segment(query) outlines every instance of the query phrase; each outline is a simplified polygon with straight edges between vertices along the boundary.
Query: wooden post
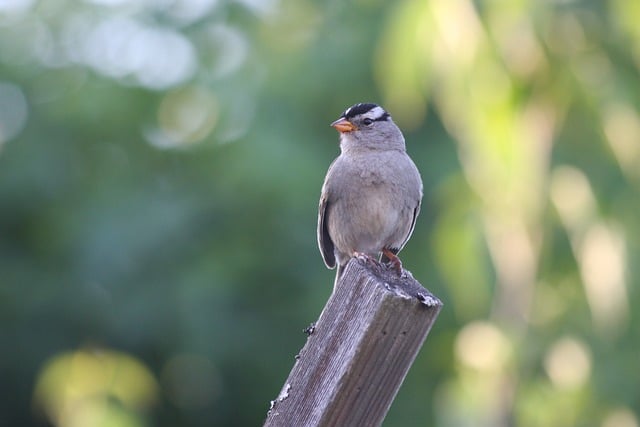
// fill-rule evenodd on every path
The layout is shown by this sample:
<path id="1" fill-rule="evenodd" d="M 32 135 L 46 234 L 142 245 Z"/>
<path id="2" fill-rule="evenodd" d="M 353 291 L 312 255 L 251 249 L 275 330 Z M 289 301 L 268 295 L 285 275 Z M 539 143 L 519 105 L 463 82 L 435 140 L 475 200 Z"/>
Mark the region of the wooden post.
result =
<path id="1" fill-rule="evenodd" d="M 400 278 L 395 271 L 365 265 L 356 258 L 349 263 L 315 325 L 308 329 L 308 340 L 296 359 L 294 366 L 279 395 L 271 404 L 264 427 L 329 426 L 380 426 L 400 386 L 424 341 L 442 306 L 441 302 L 422 286 L 406 270 Z"/>

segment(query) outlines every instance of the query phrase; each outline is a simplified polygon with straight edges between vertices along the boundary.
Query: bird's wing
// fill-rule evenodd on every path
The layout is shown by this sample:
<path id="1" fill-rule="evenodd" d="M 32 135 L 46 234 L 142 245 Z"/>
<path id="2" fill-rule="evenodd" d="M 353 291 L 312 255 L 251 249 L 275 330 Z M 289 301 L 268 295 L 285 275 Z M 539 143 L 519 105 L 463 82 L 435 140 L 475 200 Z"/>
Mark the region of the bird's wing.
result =
<path id="1" fill-rule="evenodd" d="M 420 210 L 421 204 L 421 200 L 418 200 L 417 206 L 414 208 L 413 212 L 413 216 L 411 221 L 411 225 L 407 234 L 400 246 L 394 253 L 397 254 L 405 245 L 411 236 L 414 230 L 416 223 L 417 218 Z"/>
<path id="2" fill-rule="evenodd" d="M 325 264 L 330 268 L 334 268 L 336 264 L 334 249 L 334 245 L 329 234 L 327 226 L 327 214 L 329 206 L 328 197 L 327 193 L 323 190 L 319 204 L 318 216 L 317 235 L 319 247 Z"/>

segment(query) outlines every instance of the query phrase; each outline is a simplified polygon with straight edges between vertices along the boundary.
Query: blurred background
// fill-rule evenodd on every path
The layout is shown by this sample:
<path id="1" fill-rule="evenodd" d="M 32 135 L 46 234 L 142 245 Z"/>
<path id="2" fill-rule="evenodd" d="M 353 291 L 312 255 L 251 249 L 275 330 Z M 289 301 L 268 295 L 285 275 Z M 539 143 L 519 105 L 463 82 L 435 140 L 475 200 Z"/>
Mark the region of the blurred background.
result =
<path id="1" fill-rule="evenodd" d="M 426 195 L 413 238 L 402 253 L 405 267 L 446 304 L 387 416 L 384 426 L 563 426 L 638 427 L 640 406 L 640 320 L 637 315 L 640 239 L 640 3 L 636 0 L 479 1 L 463 0 L 338 1 L 284 0 L 0 0 L 0 394 L 0 426 L 260 426 L 306 339 L 302 329 L 316 319 L 329 296 L 335 273 L 325 268 L 316 245 L 317 202 L 324 174 L 338 151 L 338 134 L 328 126 L 347 107 L 360 101 L 382 103 L 405 132 L 409 152 L 422 172 Z"/>

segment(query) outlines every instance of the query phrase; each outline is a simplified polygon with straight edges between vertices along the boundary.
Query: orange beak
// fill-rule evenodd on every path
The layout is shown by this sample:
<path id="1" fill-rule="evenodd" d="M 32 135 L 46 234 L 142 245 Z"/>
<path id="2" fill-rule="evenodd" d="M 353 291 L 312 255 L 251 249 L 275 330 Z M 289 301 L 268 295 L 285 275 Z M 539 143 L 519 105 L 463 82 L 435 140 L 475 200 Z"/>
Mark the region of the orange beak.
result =
<path id="1" fill-rule="evenodd" d="M 351 132 L 358 129 L 356 126 L 346 119 L 344 118 L 340 118 L 337 120 L 330 124 L 333 127 L 337 130 L 342 133 L 346 133 Z"/>

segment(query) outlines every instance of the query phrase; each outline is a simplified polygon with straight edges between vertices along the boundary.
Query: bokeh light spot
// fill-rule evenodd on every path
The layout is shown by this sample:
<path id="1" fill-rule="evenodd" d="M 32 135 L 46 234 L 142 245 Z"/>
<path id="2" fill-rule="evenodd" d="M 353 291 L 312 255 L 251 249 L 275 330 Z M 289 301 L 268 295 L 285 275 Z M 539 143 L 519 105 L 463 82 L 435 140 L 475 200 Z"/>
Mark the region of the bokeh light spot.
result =
<path id="1" fill-rule="evenodd" d="M 86 399 L 81 405 L 63 413 L 58 421 L 57 426 L 62 427 L 145 427 L 143 420 L 132 411 L 116 402 L 99 399 Z"/>
<path id="2" fill-rule="evenodd" d="M 153 145 L 163 148 L 182 146 L 200 141 L 207 137 L 212 131 L 218 121 L 218 103 L 213 93 L 202 87 L 194 87 L 188 86 L 168 93 L 163 99 L 158 110 L 159 129 L 154 132 L 149 132 L 146 136 Z"/>
<path id="3" fill-rule="evenodd" d="M 219 0 L 176 0 L 172 1 L 168 10 L 172 17 L 184 25 L 195 21 L 204 17 L 209 13 L 216 8 L 219 3 Z"/>
<path id="4" fill-rule="evenodd" d="M 29 10 L 33 4 L 35 0 L 2 0 L 0 3 L 0 13 L 21 13 L 25 12 Z"/>
<path id="5" fill-rule="evenodd" d="M 604 120 L 604 129 L 606 137 L 617 160 L 624 172 L 629 176 L 640 177 L 640 148 L 640 117 L 637 112 L 627 105 L 621 104 L 609 106 L 605 111 Z"/>
<path id="6" fill-rule="evenodd" d="M 465 365 L 478 370 L 495 372 L 503 368 L 509 357 L 511 352 L 511 347 L 507 338 L 497 326 L 488 322 L 475 321 L 465 326 L 458 335 L 455 342 L 455 353 L 458 359 Z"/>
<path id="7" fill-rule="evenodd" d="M 606 416 L 602 424 L 602 427 L 639 427 L 638 419 L 634 413 L 630 410 L 626 408 L 620 408 L 613 411 Z"/>
<path id="8" fill-rule="evenodd" d="M 156 401 L 158 390 L 157 384 L 151 372 L 137 359 L 127 354 L 110 350 L 80 350 L 75 352 L 64 353 L 54 357 L 46 363 L 38 377 L 34 395 L 36 406 L 43 409 L 50 421 L 55 425 L 69 427 L 84 425 L 82 421 L 96 417 L 106 420 L 112 417 L 132 419 L 123 413 L 115 414 L 111 409 L 118 408 L 111 403 L 114 399 L 129 413 L 144 410 Z M 135 423 L 116 424 L 119 425 L 140 425 Z M 122 409 L 114 409 L 120 413 Z"/>
<path id="9" fill-rule="evenodd" d="M 138 1 L 126 0 L 84 0 L 89 3 L 93 3 L 97 5 L 113 7 L 123 5 L 121 4 L 127 3 L 132 4 L 130 3 L 135 3 Z"/>
<path id="10" fill-rule="evenodd" d="M 565 226 L 570 229 L 575 229 L 583 227 L 590 219 L 593 215 L 595 208 L 595 202 L 591 187 L 586 177 L 580 170 L 567 166 L 559 166 L 553 173 L 551 181 L 551 198 Z"/>
<path id="11" fill-rule="evenodd" d="M 566 337 L 555 342 L 551 348 L 547 353 L 544 360 L 544 368 L 552 382 L 555 386 L 562 389 L 579 387 L 586 383 L 591 373 L 591 355 L 589 349 L 581 342 L 574 338 Z"/>
<path id="12" fill-rule="evenodd" d="M 628 317 L 628 304 L 625 280 L 626 259 L 625 254 L 625 245 L 623 236 L 613 228 L 602 224 L 596 224 L 587 231 L 579 255 L 580 272 L 585 285 L 588 301 L 594 316 L 597 326 L 605 333 L 615 332 L 625 325 Z"/>
<path id="13" fill-rule="evenodd" d="M 178 32 L 165 28 L 149 27 L 129 18 L 114 17 L 100 22 L 86 35 L 86 39 L 82 41 L 81 60 L 97 71 L 108 76 L 117 78 L 132 77 L 141 85 L 154 89 L 166 89 L 186 81 L 194 74 L 197 64 L 195 51 L 190 41 Z"/>
<path id="14" fill-rule="evenodd" d="M 202 65 L 210 74 L 212 78 L 223 78 L 238 70 L 245 62 L 249 53 L 249 44 L 245 36 L 240 30 L 225 24 L 217 24 L 209 27 L 206 33 L 207 45 L 208 47 L 207 54 L 210 58 Z"/>

